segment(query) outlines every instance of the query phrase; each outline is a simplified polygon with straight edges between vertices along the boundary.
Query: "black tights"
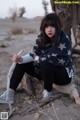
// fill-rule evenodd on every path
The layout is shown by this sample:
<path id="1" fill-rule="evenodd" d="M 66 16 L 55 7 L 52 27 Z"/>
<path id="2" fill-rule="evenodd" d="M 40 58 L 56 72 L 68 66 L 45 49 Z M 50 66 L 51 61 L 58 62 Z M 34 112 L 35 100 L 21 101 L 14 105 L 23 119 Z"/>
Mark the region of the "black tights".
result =
<path id="1" fill-rule="evenodd" d="M 71 82 L 71 78 L 69 78 L 67 73 L 65 69 L 63 68 L 57 67 L 53 65 L 53 64 L 46 61 L 45 61 L 43 62 L 42 62 L 39 68 L 40 70 L 39 75 L 36 71 L 35 73 L 35 68 L 33 62 L 22 64 L 17 64 L 14 70 L 10 80 L 10 88 L 14 90 L 16 90 L 16 89 L 21 81 L 25 73 L 25 72 L 30 75 L 37 78 L 38 79 L 42 79 L 44 82 L 44 89 L 49 90 L 47 91 L 51 91 L 52 89 L 52 84 L 54 83 L 58 85 L 65 85 L 70 83 Z"/>

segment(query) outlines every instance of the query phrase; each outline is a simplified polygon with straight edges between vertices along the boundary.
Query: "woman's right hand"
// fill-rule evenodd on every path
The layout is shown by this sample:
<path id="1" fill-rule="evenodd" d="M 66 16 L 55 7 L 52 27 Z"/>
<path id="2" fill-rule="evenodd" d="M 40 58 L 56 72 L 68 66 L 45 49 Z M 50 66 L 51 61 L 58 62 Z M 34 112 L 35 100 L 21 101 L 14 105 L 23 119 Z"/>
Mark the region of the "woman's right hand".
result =
<path id="1" fill-rule="evenodd" d="M 12 61 L 15 62 L 22 62 L 22 60 L 21 56 L 14 54 L 12 57 Z"/>

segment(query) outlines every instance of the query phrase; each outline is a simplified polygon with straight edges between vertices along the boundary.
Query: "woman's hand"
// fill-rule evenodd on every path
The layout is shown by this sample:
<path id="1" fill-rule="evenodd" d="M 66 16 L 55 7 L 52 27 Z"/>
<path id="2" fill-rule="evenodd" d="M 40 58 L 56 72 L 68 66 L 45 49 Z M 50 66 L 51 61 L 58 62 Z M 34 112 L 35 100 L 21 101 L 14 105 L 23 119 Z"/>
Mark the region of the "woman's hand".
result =
<path id="1" fill-rule="evenodd" d="M 12 61 L 15 62 L 22 62 L 23 60 L 21 56 L 14 54 L 12 57 Z"/>

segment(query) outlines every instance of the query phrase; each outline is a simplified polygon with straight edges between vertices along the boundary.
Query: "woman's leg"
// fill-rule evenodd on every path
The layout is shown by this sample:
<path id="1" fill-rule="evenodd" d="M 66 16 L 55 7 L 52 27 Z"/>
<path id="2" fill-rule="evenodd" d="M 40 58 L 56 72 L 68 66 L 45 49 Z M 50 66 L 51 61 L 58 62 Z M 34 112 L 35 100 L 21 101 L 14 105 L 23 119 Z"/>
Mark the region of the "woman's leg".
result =
<path id="1" fill-rule="evenodd" d="M 44 85 L 43 96 L 42 100 L 44 101 L 48 99 L 52 96 L 52 88 L 53 90 L 52 86 L 54 82 L 55 79 L 54 68 L 51 63 L 50 63 L 46 61 L 45 61 L 41 63 L 40 67 L 41 69 L 40 68 L 41 72 L 41 76 L 43 81 L 44 81 Z"/>
<path id="2" fill-rule="evenodd" d="M 38 78 L 40 76 L 36 74 L 35 71 L 34 67 L 33 62 L 31 62 L 29 63 L 21 64 L 17 64 L 14 70 L 10 80 L 10 88 L 14 90 L 16 90 L 16 89 L 21 81 L 25 73 L 25 72 L 30 75 Z"/>
<path id="3" fill-rule="evenodd" d="M 59 91 L 67 94 L 70 94 L 70 96 L 74 97 L 74 98 L 76 102 L 76 103 L 80 104 L 80 99 L 79 94 L 76 88 L 75 89 L 75 85 L 71 84 L 71 78 L 69 78 L 67 73 L 65 69 L 58 67 L 57 67 L 50 63 L 46 61 L 44 61 L 41 65 L 41 73 L 42 79 L 44 82 L 44 89 L 45 89 L 49 92 L 52 90 L 52 86 Z"/>
<path id="4" fill-rule="evenodd" d="M 44 89 L 48 89 L 46 90 L 51 91 L 52 89 L 53 82 L 54 83 L 58 85 L 65 85 L 70 83 L 71 81 L 71 80 L 68 76 L 67 71 L 66 73 L 66 69 L 59 67 L 55 66 L 51 63 L 47 62 L 49 61 L 45 61 L 41 63 L 41 73 L 42 79 L 44 82 Z"/>
<path id="5" fill-rule="evenodd" d="M 49 92 L 53 91 L 52 90 L 52 85 L 54 81 L 55 77 L 53 69 L 54 70 L 54 68 L 52 66 L 52 64 L 46 61 L 45 61 L 41 63 L 41 75 L 42 79 L 44 82 L 44 89 L 48 91 Z"/>
<path id="6" fill-rule="evenodd" d="M 14 94 L 16 89 L 21 81 L 23 76 L 25 72 L 28 74 L 38 78 L 40 76 L 36 74 L 34 69 L 33 62 L 29 62 L 31 63 L 21 64 L 17 64 L 15 67 L 13 72 L 8 86 L 10 87 L 8 88 L 7 89 L 0 97 L 0 103 L 8 103 L 6 102 L 13 103 L 14 101 Z"/>
<path id="7" fill-rule="evenodd" d="M 65 85 L 61 85 L 63 86 L 59 85 L 53 84 L 53 87 L 60 92 L 65 93 L 70 95 L 71 98 L 72 96 L 75 100 L 77 104 L 80 104 L 80 99 L 79 94 L 75 86 L 76 85 L 69 83 L 71 84 Z"/>

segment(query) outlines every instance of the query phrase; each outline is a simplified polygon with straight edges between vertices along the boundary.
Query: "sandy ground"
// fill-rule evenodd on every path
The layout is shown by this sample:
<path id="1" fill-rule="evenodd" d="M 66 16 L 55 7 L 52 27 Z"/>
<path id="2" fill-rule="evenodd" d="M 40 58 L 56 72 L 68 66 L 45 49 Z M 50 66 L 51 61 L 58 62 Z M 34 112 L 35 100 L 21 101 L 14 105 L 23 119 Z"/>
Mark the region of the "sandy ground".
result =
<path id="1" fill-rule="evenodd" d="M 57 91 L 53 89 L 54 96 L 55 95 L 57 95 L 57 97 L 56 99 L 41 107 L 38 107 L 38 103 L 35 101 L 41 99 L 42 88 L 42 84 L 36 84 L 37 88 L 37 93 L 35 99 L 34 96 L 30 97 L 25 91 L 17 92 L 16 91 L 15 98 L 15 103 L 13 106 L 13 116 L 9 119 L 12 120 L 16 120 L 14 119 L 21 120 L 45 120 L 43 119 L 50 120 L 80 120 L 80 106 L 75 104 L 75 101 L 71 99 L 70 98 L 68 95 L 65 95 L 61 93 L 58 93 Z M 12 23 L 12 21 L 8 19 L 0 19 L 0 93 L 2 93 L 6 88 L 7 78 L 7 74 L 12 63 L 11 58 L 12 54 L 17 53 L 21 50 L 23 49 L 24 50 L 23 54 L 28 53 L 31 49 L 31 48 L 34 44 L 36 38 L 39 32 L 40 19 L 29 19 L 31 20 L 25 18 L 21 19 L 17 19 L 15 23 Z M 10 29 L 14 26 L 19 26 L 23 28 L 24 29 L 33 28 L 31 29 L 35 28 L 37 32 L 33 34 L 29 34 L 25 35 L 26 34 L 20 35 L 15 35 L 9 36 L 9 33 Z M 74 60 L 75 75 L 73 80 L 77 86 L 77 88 L 79 91 L 80 94 L 80 87 L 79 89 L 80 83 L 80 78 L 79 80 L 80 74 L 80 68 L 79 70 L 80 62 L 80 56 L 76 56 L 76 57 Z M 0 112 L 9 111 L 9 108 L 7 104 L 0 104 Z M 35 109 L 30 112 L 29 110 L 35 107 L 35 105 L 37 109 Z M 60 96 L 58 96 L 58 94 L 60 94 Z"/>

